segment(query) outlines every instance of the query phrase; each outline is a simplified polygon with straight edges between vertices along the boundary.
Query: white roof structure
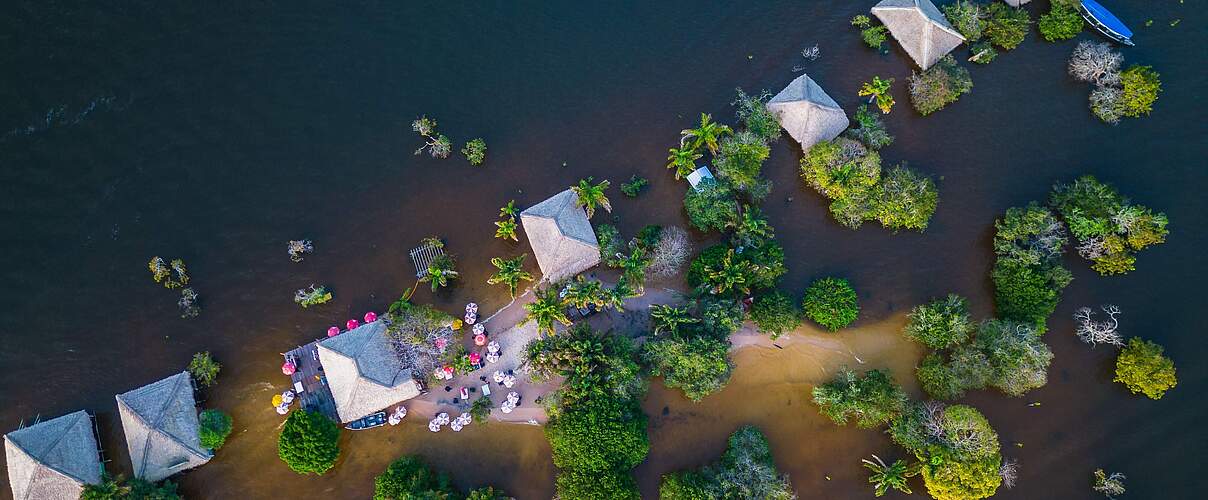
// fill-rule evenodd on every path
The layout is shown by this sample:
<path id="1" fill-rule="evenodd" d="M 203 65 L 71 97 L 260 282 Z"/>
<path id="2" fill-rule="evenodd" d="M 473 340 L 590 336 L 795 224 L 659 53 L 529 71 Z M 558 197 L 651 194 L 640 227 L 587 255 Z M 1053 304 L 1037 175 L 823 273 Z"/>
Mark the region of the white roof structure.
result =
<path id="1" fill-rule="evenodd" d="M 702 190 L 699 186 L 702 181 L 706 179 L 715 179 L 711 172 L 705 165 L 688 174 L 686 178 L 692 187 L 698 191 Z"/>
<path id="2" fill-rule="evenodd" d="M 543 276 L 543 280 L 554 282 L 573 276 L 598 264 L 600 260 L 599 245 L 591 225 L 583 208 L 576 205 L 576 194 L 569 188 L 521 212 L 521 221 Z"/>
<path id="3" fill-rule="evenodd" d="M 765 104 L 782 126 L 806 151 L 816 143 L 833 139 L 841 134 L 849 126 L 849 121 L 845 113 L 833 99 L 812 79 L 803 73 Z"/>
<path id="4" fill-rule="evenodd" d="M 135 476 L 152 482 L 159 481 L 179 472 L 205 464 L 212 458 L 212 453 L 201 446 L 199 438 L 199 422 L 191 379 L 188 372 L 181 372 L 172 376 L 116 396 L 117 403 Z"/>
<path id="5" fill-rule="evenodd" d="M 396 353 L 383 320 L 377 320 L 320 342 L 317 349 L 341 422 L 347 423 L 382 410 L 392 405 L 420 395 L 423 389 L 409 366 L 405 365 Z"/>
<path id="6" fill-rule="evenodd" d="M 103 468 L 100 460 L 91 417 L 83 410 L 22 428 L 5 435 L 6 459 L 11 489 L 15 500 L 55 500 L 67 498 L 78 498 L 85 484 L 100 484 Z"/>
<path id="7" fill-rule="evenodd" d="M 965 41 L 964 37 L 952 27 L 945 17 L 930 0 L 883 0 L 872 8 L 870 12 L 886 25 L 890 33 L 917 64 L 925 70 L 932 66 L 938 60 Z"/>

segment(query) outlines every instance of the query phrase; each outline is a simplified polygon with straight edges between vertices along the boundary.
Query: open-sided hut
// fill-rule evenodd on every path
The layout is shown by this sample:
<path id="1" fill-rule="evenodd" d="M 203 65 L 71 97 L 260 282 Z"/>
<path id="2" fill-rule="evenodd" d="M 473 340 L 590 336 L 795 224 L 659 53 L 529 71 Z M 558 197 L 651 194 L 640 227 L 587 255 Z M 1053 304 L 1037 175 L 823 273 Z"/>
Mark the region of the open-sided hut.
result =
<path id="1" fill-rule="evenodd" d="M 841 134 L 849 126 L 849 121 L 845 113 L 833 99 L 812 79 L 807 74 L 802 74 L 771 99 L 766 105 L 789 135 L 799 142 L 803 150 L 807 150 L 816 143 L 833 139 Z"/>
<path id="2" fill-rule="evenodd" d="M 172 376 L 116 396 L 117 404 L 122 423 L 130 458 L 135 476 L 153 482 L 161 480 L 179 472 L 205 464 L 212 458 L 212 453 L 201 446 L 199 438 L 199 421 L 191 378 L 188 372 L 181 372 Z"/>
<path id="3" fill-rule="evenodd" d="M 932 66 L 938 60 L 965 41 L 964 37 L 959 34 L 930 0 L 882 0 L 870 10 L 888 29 L 891 35 L 920 67 L 925 70 Z"/>
<path id="4" fill-rule="evenodd" d="M 83 410 L 28 426 L 9 433 L 5 437 L 6 459 L 11 490 L 15 500 L 53 500 L 78 498 L 85 484 L 98 484 L 101 480 L 103 468 L 100 459 L 92 421 L 87 412 Z"/>
<path id="5" fill-rule="evenodd" d="M 416 378 L 411 366 L 406 365 L 395 351 L 384 322 L 377 320 L 320 342 L 317 351 L 341 421 L 347 423 L 385 409 L 392 405 L 420 395 L 423 391 L 422 386 Z"/>
<path id="6" fill-rule="evenodd" d="M 545 281 L 555 282 L 573 276 L 598 264 L 601 258 L 597 239 L 584 209 L 576 205 L 576 194 L 568 189 L 521 212 L 522 224 Z"/>

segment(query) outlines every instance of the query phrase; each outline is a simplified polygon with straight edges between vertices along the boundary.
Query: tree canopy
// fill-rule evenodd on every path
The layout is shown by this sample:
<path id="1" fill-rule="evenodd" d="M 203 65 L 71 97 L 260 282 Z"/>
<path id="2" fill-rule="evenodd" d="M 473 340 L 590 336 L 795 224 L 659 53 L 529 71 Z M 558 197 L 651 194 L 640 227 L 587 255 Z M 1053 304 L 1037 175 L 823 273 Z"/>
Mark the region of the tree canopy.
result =
<path id="1" fill-rule="evenodd" d="M 1163 354 L 1163 347 L 1153 342 L 1133 337 L 1126 347 L 1122 349 L 1117 359 L 1114 381 L 1123 383 L 1133 394 L 1142 393 L 1152 399 L 1160 399 L 1166 392 L 1177 384 L 1176 370 L 1173 361 Z"/>
<path id="2" fill-rule="evenodd" d="M 907 402 L 907 395 L 893 380 L 886 370 L 869 370 L 862 377 L 844 366 L 832 381 L 814 388 L 812 394 L 814 403 L 819 406 L 821 413 L 840 425 L 845 425 L 849 419 L 854 419 L 857 426 L 861 428 L 873 428 L 884 424 L 897 417 Z"/>
<path id="3" fill-rule="evenodd" d="M 856 320 L 859 310 L 856 293 L 846 279 L 828 277 L 814 281 L 806 290 L 803 301 L 803 308 L 807 317 L 831 331 L 836 331 L 849 325 Z"/>
<path id="4" fill-rule="evenodd" d="M 300 474 L 323 474 L 332 468 L 339 456 L 340 450 L 338 444 L 340 429 L 337 424 L 320 413 L 309 410 L 298 410 L 290 413 L 283 426 L 279 436 L 278 448 L 279 456 L 292 470 Z"/>

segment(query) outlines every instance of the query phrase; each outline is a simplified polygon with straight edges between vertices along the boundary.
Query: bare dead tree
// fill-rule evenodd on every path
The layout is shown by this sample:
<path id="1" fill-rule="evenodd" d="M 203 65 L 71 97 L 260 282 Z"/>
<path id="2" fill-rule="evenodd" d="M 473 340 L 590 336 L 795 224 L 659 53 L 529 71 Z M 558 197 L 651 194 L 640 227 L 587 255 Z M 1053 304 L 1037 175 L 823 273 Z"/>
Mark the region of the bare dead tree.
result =
<path id="1" fill-rule="evenodd" d="M 1107 255 L 1107 250 L 1104 238 L 1097 236 L 1093 236 L 1084 241 L 1077 246 L 1077 250 L 1081 256 L 1089 260 L 1093 260 Z"/>
<path id="2" fill-rule="evenodd" d="M 1126 477 L 1124 474 L 1115 472 L 1108 475 L 1101 469 L 1097 469 L 1094 473 L 1094 481 L 1093 490 L 1097 492 L 1102 493 L 1109 499 L 1113 499 L 1117 496 L 1124 494 L 1126 490 L 1124 484 Z"/>
<path id="3" fill-rule="evenodd" d="M 1112 86 L 1097 86 L 1091 93 L 1089 97 L 1089 104 L 1092 111 L 1100 120 L 1113 125 L 1118 124 L 1123 114 L 1121 102 L 1123 97 L 1123 92 L 1120 88 Z"/>
<path id="4" fill-rule="evenodd" d="M 1106 43 L 1095 43 L 1087 41 L 1082 41 L 1077 45 L 1070 57 L 1068 69 L 1071 76 L 1078 80 L 1093 83 L 1100 86 L 1118 86 L 1120 82 L 1120 67 L 1123 61 L 1123 56 L 1119 52 L 1112 50 L 1111 46 Z"/>
<path id="5" fill-rule="evenodd" d="M 1004 459 L 999 470 L 1000 477 L 1002 478 L 1002 485 L 1008 489 L 1012 488 L 1016 485 L 1018 474 L 1018 462 L 1013 459 Z"/>
<path id="6" fill-rule="evenodd" d="M 1092 309 L 1088 307 L 1083 307 L 1076 310 L 1073 316 L 1077 324 L 1075 333 L 1080 340 L 1094 347 L 1100 344 L 1107 344 L 1119 347 L 1124 346 L 1123 337 L 1118 331 L 1119 323 L 1117 317 L 1122 312 L 1116 305 L 1104 305 L 1100 307 L 1107 316 L 1107 321 L 1096 321 Z"/>
<path id="7" fill-rule="evenodd" d="M 922 404 L 922 418 L 924 427 L 929 437 L 934 440 L 941 442 L 946 441 L 946 433 L 944 411 L 946 406 L 942 403 L 934 400 L 929 400 Z"/>
<path id="8" fill-rule="evenodd" d="M 677 226 L 670 226 L 663 229 L 659 240 L 653 248 L 650 255 L 651 261 L 647 269 L 652 276 L 659 277 L 667 277 L 676 274 L 681 268 L 691 254 L 692 248 L 688 233 L 683 229 Z"/>

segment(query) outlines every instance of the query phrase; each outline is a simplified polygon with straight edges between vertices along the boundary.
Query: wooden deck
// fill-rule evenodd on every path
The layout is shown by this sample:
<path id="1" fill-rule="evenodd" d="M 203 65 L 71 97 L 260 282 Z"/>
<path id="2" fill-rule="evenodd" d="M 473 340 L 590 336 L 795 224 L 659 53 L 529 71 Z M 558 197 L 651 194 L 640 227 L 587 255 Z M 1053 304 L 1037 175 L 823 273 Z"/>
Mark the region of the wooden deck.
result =
<path id="1" fill-rule="evenodd" d="M 291 389 L 296 390 L 297 384 L 301 383 L 303 390 L 298 396 L 302 408 L 317 411 L 337 422 L 340 421 L 335 405 L 334 398 L 328 386 L 318 358 L 317 347 L 319 342 L 325 339 L 319 339 L 302 346 L 298 347 L 284 354 L 286 360 L 292 359 L 296 366 L 296 371 L 291 377 Z"/>

